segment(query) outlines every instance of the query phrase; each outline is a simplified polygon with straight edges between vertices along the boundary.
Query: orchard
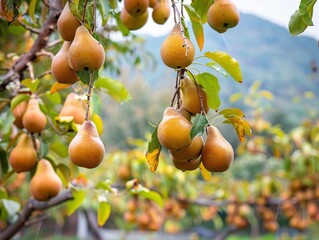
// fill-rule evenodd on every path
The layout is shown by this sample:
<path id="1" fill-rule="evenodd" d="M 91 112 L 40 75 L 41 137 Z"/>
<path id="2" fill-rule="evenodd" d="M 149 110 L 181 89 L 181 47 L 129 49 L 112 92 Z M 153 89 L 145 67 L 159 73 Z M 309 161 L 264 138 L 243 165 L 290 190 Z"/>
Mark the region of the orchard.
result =
<path id="1" fill-rule="evenodd" d="M 0 0 L 0 239 L 51 239 L 55 235 L 64 239 L 110 239 L 108 231 L 119 230 L 116 239 L 140 239 L 144 233 L 150 239 L 165 235 L 194 239 L 225 239 L 232 236 L 242 235 L 257 239 L 274 239 L 276 235 L 283 239 L 316 239 L 319 225 L 319 122 L 317 118 L 305 121 L 288 131 L 266 120 L 265 104 L 274 98 L 271 92 L 263 89 L 258 81 L 249 87 L 249 95 L 241 96 L 233 92 L 231 104 L 224 104 L 220 95 L 224 90 L 220 81 L 229 81 L 234 85 L 247 88 L 239 60 L 212 45 L 210 51 L 203 51 L 205 42 L 205 26 L 219 35 L 236 28 L 241 19 L 237 6 L 230 0 L 54 0 Z M 154 46 L 161 61 L 157 63 L 175 76 L 171 79 L 161 78 L 171 88 L 160 94 L 161 105 L 152 89 L 152 93 L 143 92 L 150 107 L 136 105 L 130 94 L 130 80 L 120 81 L 125 66 L 131 69 L 140 67 L 141 62 L 149 60 L 141 49 L 142 41 L 135 31 L 144 27 L 149 20 L 159 25 L 170 25 L 169 18 L 173 18 L 170 31 L 160 45 Z M 313 9 L 316 1 L 302 1 L 288 24 L 291 35 L 298 35 L 312 25 Z M 122 128 L 125 146 L 112 146 L 105 139 L 107 125 L 109 130 L 114 122 Z M 112 121 L 105 116 L 107 109 L 119 109 L 130 102 L 133 109 L 131 118 Z M 139 112 L 145 116 L 151 131 L 142 126 L 143 135 L 134 139 L 128 130 L 138 128 Z M 81 222 L 84 218 L 87 234 L 80 236 Z M 244 102 L 249 112 L 237 107 L 240 101 Z M 131 126 L 122 126 L 121 121 L 132 121 Z M 137 233 L 130 238 L 130 233 Z"/>

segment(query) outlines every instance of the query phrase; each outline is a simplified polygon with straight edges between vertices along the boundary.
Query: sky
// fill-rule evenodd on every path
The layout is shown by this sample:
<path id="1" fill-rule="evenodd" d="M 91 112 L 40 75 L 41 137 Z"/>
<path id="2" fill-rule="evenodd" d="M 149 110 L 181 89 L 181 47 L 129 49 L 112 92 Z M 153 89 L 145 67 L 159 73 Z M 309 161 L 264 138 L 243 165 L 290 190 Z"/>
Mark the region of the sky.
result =
<path id="1" fill-rule="evenodd" d="M 288 25 L 291 15 L 297 10 L 299 6 L 300 0 L 232 0 L 236 5 L 240 12 L 253 14 L 277 24 L 282 26 L 288 29 Z M 165 35 L 171 30 L 173 23 L 172 15 L 167 24 L 162 25 L 158 25 L 149 19 L 148 23 L 141 29 L 135 32 L 138 34 L 150 34 L 154 36 L 160 36 Z M 310 36 L 316 38 L 314 39 L 319 39 L 319 3 L 316 3 L 314 11 L 314 16 L 313 21 L 315 26 L 309 27 L 307 29 L 302 35 Z M 151 18 L 151 15 L 148 17 Z"/>

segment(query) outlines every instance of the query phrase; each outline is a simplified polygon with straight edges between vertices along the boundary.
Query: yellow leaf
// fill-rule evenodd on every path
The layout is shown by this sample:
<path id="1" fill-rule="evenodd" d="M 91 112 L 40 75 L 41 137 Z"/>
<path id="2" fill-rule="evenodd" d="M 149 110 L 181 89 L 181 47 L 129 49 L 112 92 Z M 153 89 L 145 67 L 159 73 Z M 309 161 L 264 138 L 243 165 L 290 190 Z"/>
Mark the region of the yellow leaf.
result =
<path id="1" fill-rule="evenodd" d="M 146 157 L 147 163 L 149 166 L 151 172 L 155 172 L 158 166 L 159 162 L 159 160 L 160 148 L 157 148 L 155 149 L 151 152 L 146 153 Z"/>
<path id="2" fill-rule="evenodd" d="M 213 180 L 212 179 L 211 172 L 210 172 L 206 169 L 202 163 L 201 163 L 199 167 L 201 171 L 202 175 L 204 179 L 204 180 L 209 181 Z"/>
<path id="3" fill-rule="evenodd" d="M 56 122 L 63 123 L 69 123 L 73 121 L 74 117 L 72 116 L 56 116 L 55 118 Z"/>
<path id="4" fill-rule="evenodd" d="M 94 113 L 91 119 L 94 123 L 95 124 L 99 135 L 101 135 L 103 132 L 103 121 L 102 119 L 98 114 Z"/>
<path id="5" fill-rule="evenodd" d="M 67 88 L 71 86 L 73 84 L 67 84 L 55 82 L 51 87 L 50 92 L 50 94 L 53 94 Z"/>

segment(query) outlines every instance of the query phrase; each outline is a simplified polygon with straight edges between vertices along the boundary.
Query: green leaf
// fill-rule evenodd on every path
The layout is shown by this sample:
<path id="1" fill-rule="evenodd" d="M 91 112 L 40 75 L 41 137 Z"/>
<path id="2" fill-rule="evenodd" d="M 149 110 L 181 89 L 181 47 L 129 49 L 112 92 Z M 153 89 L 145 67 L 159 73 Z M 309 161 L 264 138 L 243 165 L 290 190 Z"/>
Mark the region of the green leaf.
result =
<path id="1" fill-rule="evenodd" d="M 204 133 L 206 125 L 209 123 L 207 119 L 204 115 L 200 114 L 196 114 L 195 119 L 194 118 L 190 134 L 192 140 L 195 136 L 202 135 Z"/>
<path id="2" fill-rule="evenodd" d="M 159 157 L 161 150 L 161 145 L 158 139 L 157 132 L 158 127 L 157 126 L 152 134 L 150 142 L 148 144 L 148 148 L 146 153 L 146 157 L 147 163 L 151 171 L 151 172 L 155 172 L 158 166 L 159 162 Z"/>
<path id="3" fill-rule="evenodd" d="M 56 104 L 61 104 L 61 95 L 59 94 L 51 94 L 48 90 L 45 94 L 47 99 L 53 103 Z"/>
<path id="4" fill-rule="evenodd" d="M 130 99 L 131 101 L 131 97 L 127 90 L 122 83 L 116 80 L 110 78 L 104 77 L 100 77 L 95 83 L 95 87 L 97 88 L 101 88 L 105 89 L 110 96 L 115 100 L 120 103 L 129 101 Z"/>
<path id="5" fill-rule="evenodd" d="M 303 20 L 302 16 L 299 10 L 296 10 L 294 14 L 291 17 L 289 23 L 289 30 L 292 35 L 298 35 L 305 31 L 308 26 L 307 25 Z"/>
<path id="6" fill-rule="evenodd" d="M 116 24 L 117 26 L 119 31 L 121 31 L 123 36 L 128 36 L 130 32 L 128 28 L 123 24 L 120 18 L 120 12 L 117 13 L 113 15 L 116 20 Z"/>
<path id="7" fill-rule="evenodd" d="M 242 78 L 242 74 L 240 66 L 237 60 L 225 52 L 219 51 L 215 51 L 217 52 L 207 52 L 203 55 L 206 57 L 214 61 L 220 65 L 236 82 L 242 83 L 243 79 Z"/>
<path id="8" fill-rule="evenodd" d="M 50 144 L 50 150 L 51 150 L 61 157 L 63 158 L 68 156 L 68 148 L 67 144 L 63 143 L 60 138 L 60 141 L 55 141 Z"/>
<path id="9" fill-rule="evenodd" d="M 11 101 L 10 106 L 10 110 L 12 110 L 19 104 L 24 101 L 26 101 L 30 99 L 30 95 L 26 94 L 19 94 L 15 96 Z"/>
<path id="10" fill-rule="evenodd" d="M 0 167 L 1 165 L 0 172 L 0 176 L 2 180 L 3 178 L 7 173 L 9 168 L 7 156 L 6 150 L 5 152 L 4 150 L 0 148 Z"/>
<path id="11" fill-rule="evenodd" d="M 88 85 L 90 81 L 90 77 L 91 71 L 87 70 L 83 70 L 81 71 L 77 71 L 77 74 L 80 79 L 83 83 Z M 92 72 L 93 74 L 93 80 L 96 80 L 98 77 L 98 71 L 94 71 Z"/>
<path id="12" fill-rule="evenodd" d="M 105 201 L 100 201 L 99 204 L 97 214 L 98 227 L 102 227 L 108 219 L 110 215 L 111 211 L 111 207 L 109 203 Z"/>
<path id="13" fill-rule="evenodd" d="M 303 22 L 309 26 L 313 26 L 313 20 L 312 22 L 313 13 L 313 9 L 315 4 L 317 0 L 302 0 L 300 1 L 299 10 L 303 20 Z"/>
<path id="14" fill-rule="evenodd" d="M 102 189 L 106 191 L 112 192 L 114 191 L 112 187 L 111 186 L 111 182 L 108 180 L 104 180 L 106 181 L 102 181 L 98 183 L 97 184 L 95 187 L 97 189 Z"/>
<path id="15" fill-rule="evenodd" d="M 190 39 L 190 36 L 187 24 L 185 20 L 185 18 L 181 18 L 181 22 L 184 29 L 184 34 L 186 38 Z"/>
<path id="16" fill-rule="evenodd" d="M 61 179 L 64 186 L 67 187 L 69 182 L 70 182 L 71 178 L 71 172 L 69 168 L 68 169 L 67 165 L 61 163 L 56 166 L 56 172 L 57 174 L 60 178 Z"/>
<path id="17" fill-rule="evenodd" d="M 195 10 L 200 17 L 201 19 L 202 24 L 205 24 L 207 21 L 207 14 L 208 10 L 211 5 L 212 1 L 210 0 L 193 0 L 191 3 L 191 5 Z"/>
<path id="18" fill-rule="evenodd" d="M 218 80 L 215 76 L 207 72 L 204 72 L 204 73 L 196 75 L 195 78 L 198 84 L 199 84 L 205 89 L 207 96 L 208 106 L 213 109 L 218 109 L 221 103 L 220 100 L 219 96 L 220 88 Z"/>
<path id="19" fill-rule="evenodd" d="M 69 216 L 73 214 L 81 205 L 84 200 L 85 200 L 86 194 L 84 191 L 85 190 L 77 189 L 73 189 L 72 193 L 73 199 L 73 200 L 68 201 L 66 205 L 67 205 L 67 215 Z"/>
<path id="20" fill-rule="evenodd" d="M 6 199 L 2 199 L 2 202 L 3 206 L 7 212 L 9 216 L 12 216 L 18 213 L 20 209 L 20 207 L 21 207 L 19 202 L 12 200 Z"/>
<path id="21" fill-rule="evenodd" d="M 31 0 L 30 4 L 29 5 L 29 15 L 32 21 L 35 22 L 35 12 L 37 0 Z"/>
<path id="22" fill-rule="evenodd" d="M 234 117 L 234 116 L 242 118 L 243 116 L 244 118 L 244 114 L 243 111 L 237 108 L 228 108 L 221 110 L 219 113 L 223 115 L 224 115 L 225 118 Z"/>
<path id="23" fill-rule="evenodd" d="M 145 198 L 153 201 L 158 204 L 158 205 L 162 207 L 163 205 L 163 199 L 161 195 L 158 192 L 150 190 L 147 188 L 141 185 L 140 185 L 136 188 L 131 189 L 132 193 L 137 194 Z"/>
<path id="24" fill-rule="evenodd" d="M 190 18 L 190 19 L 192 26 L 193 32 L 195 36 L 197 43 L 201 52 L 202 48 L 203 50 L 204 42 L 204 32 L 200 16 L 198 15 L 196 11 L 192 6 L 186 4 L 182 5 L 184 6 Z"/>
<path id="25" fill-rule="evenodd" d="M 44 157 L 48 154 L 49 150 L 49 147 L 47 142 L 41 141 L 40 146 L 40 150 L 38 154 L 39 159 L 43 158 Z"/>
<path id="26" fill-rule="evenodd" d="M 21 84 L 25 86 L 30 89 L 31 92 L 34 93 L 35 93 L 37 89 L 40 82 L 40 80 L 38 79 L 33 80 L 31 79 L 25 79 L 21 81 Z"/>

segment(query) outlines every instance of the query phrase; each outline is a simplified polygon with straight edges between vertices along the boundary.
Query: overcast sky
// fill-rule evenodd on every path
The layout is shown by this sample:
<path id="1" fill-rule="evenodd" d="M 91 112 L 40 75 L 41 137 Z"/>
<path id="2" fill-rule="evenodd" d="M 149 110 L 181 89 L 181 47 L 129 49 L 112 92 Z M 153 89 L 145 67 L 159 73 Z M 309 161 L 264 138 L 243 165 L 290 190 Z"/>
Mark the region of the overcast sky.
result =
<path id="1" fill-rule="evenodd" d="M 241 12 L 254 14 L 270 21 L 278 24 L 287 28 L 289 21 L 290 17 L 294 12 L 298 8 L 300 0 L 237 0 L 233 0 L 233 1 Z M 136 33 L 147 34 L 151 34 L 157 36 L 163 35 L 167 34 L 170 30 L 172 26 L 173 22 L 172 17 L 168 23 L 162 26 L 155 24 L 150 18 L 149 20 L 146 26 L 145 26 L 140 30 L 136 31 Z M 309 27 L 303 35 L 311 36 L 319 40 L 319 3 L 317 3 L 315 7 L 314 17 L 313 19 L 315 26 Z"/>

